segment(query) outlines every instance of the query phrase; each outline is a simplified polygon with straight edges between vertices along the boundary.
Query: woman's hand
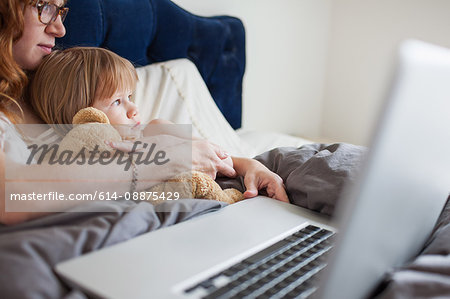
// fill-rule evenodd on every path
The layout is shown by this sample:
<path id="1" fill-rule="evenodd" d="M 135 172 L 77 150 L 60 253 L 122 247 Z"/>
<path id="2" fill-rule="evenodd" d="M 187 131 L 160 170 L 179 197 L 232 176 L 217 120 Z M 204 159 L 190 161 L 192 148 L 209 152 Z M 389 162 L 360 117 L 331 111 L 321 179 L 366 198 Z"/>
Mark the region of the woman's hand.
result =
<path id="1" fill-rule="evenodd" d="M 157 135 L 153 136 L 148 136 L 139 138 L 134 140 L 130 140 L 116 141 L 112 142 L 107 140 L 104 142 L 112 148 L 126 153 L 135 152 L 146 152 L 151 148 L 150 145 L 153 144 L 157 145 L 160 148 L 167 148 L 175 146 L 186 143 L 186 140 L 175 136 L 167 135 Z"/>
<path id="2" fill-rule="evenodd" d="M 232 177 L 236 176 L 236 172 L 233 167 L 233 162 L 228 154 L 218 146 L 205 140 L 186 140 L 181 138 L 168 135 L 159 135 L 157 136 L 145 137 L 138 140 L 138 143 L 130 141 L 116 142 L 105 142 L 113 148 L 125 152 L 142 152 L 148 150 L 149 147 L 144 148 L 143 145 L 146 144 L 156 143 L 161 149 L 178 147 L 180 156 L 182 156 L 189 152 L 189 149 L 192 149 L 192 156 L 186 159 L 192 158 L 190 169 L 203 172 L 215 179 L 218 172 L 228 177 Z M 186 163 L 185 167 L 189 167 L 188 163 Z"/>
<path id="3" fill-rule="evenodd" d="M 243 158 L 237 158 L 233 157 L 234 166 L 238 174 L 244 177 L 244 182 L 246 189 L 244 193 L 244 198 L 249 198 L 257 196 L 259 190 L 265 189 L 268 196 L 275 199 L 285 202 L 289 202 L 288 196 L 287 196 L 283 182 L 280 176 L 266 168 L 263 164 L 253 159 Z"/>
<path id="4" fill-rule="evenodd" d="M 228 177 L 236 177 L 236 172 L 233 167 L 233 163 L 228 154 L 218 146 L 205 140 L 192 140 L 192 168 L 199 171 L 203 172 L 215 179 L 218 172 Z"/>

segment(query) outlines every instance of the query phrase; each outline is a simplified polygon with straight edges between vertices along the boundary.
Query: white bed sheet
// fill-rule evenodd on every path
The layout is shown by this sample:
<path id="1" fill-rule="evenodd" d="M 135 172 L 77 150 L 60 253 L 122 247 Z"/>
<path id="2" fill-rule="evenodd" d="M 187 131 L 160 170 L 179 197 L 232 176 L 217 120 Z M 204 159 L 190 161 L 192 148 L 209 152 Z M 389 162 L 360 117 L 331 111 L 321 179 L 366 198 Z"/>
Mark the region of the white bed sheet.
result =
<path id="1" fill-rule="evenodd" d="M 256 130 L 242 129 L 238 129 L 236 132 L 242 142 L 246 144 L 248 149 L 247 154 L 248 157 L 252 157 L 277 147 L 299 147 L 305 144 L 313 143 L 313 141 L 306 139 L 290 135 L 277 132 L 269 131 Z"/>

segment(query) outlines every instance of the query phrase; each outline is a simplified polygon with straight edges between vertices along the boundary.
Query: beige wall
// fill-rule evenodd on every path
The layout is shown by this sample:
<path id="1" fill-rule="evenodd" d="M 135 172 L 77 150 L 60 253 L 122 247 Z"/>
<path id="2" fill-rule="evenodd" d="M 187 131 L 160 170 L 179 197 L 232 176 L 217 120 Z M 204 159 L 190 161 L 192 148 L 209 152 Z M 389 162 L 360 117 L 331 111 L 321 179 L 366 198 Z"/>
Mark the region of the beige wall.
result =
<path id="1" fill-rule="evenodd" d="M 450 47 L 450 1 L 446 0 L 372 0 L 368 1 L 352 0 L 334 0 L 332 9 L 325 95 L 323 105 L 321 135 L 335 139 L 356 143 L 367 144 L 367 140 L 385 94 L 392 70 L 396 48 L 400 41 L 407 38 L 416 38 Z"/>
<path id="2" fill-rule="evenodd" d="M 366 145 L 368 136 L 381 104 L 392 69 L 395 50 L 400 40 L 407 38 L 416 38 L 450 47 L 450 0 L 442 0 L 263 0 L 176 0 L 175 2 L 189 10 L 202 15 L 230 14 L 241 18 L 246 26 L 247 40 L 247 68 L 244 83 L 244 104 L 243 123 L 245 128 L 269 129 L 309 137 L 317 137 Z"/>
<path id="3" fill-rule="evenodd" d="M 206 16 L 224 14 L 236 16 L 242 20 L 246 29 L 247 65 L 243 89 L 243 124 L 244 128 L 271 130 L 300 135 L 315 136 L 319 135 L 321 117 L 326 53 L 328 36 L 330 5 L 330 0 L 177 0 L 173 1 L 189 11 Z"/>

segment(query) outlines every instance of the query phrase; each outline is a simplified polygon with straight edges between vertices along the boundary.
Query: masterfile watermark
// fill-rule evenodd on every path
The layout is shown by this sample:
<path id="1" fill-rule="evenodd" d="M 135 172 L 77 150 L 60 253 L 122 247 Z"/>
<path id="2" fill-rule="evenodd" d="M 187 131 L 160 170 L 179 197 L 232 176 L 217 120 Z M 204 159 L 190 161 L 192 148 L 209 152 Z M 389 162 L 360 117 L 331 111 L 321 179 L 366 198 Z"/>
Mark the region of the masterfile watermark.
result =
<path id="1" fill-rule="evenodd" d="M 189 205 L 175 203 L 182 198 L 189 198 L 190 185 L 185 183 L 171 182 L 170 179 L 181 173 L 189 173 L 192 169 L 192 125 L 152 125 L 144 128 L 142 134 L 136 134 L 132 139 L 125 136 L 111 140 L 109 135 L 95 135 L 104 124 L 62 125 L 21 125 L 8 126 L 3 135 L 6 141 L 4 166 L 5 190 L 5 212 L 61 212 L 66 211 L 89 212 L 109 211 L 117 205 L 132 205 L 144 202 L 156 205 L 162 211 L 169 210 L 171 205 L 176 204 L 189 211 Z M 123 126 L 119 133 L 137 130 L 133 127 Z M 74 134 L 81 130 L 75 130 L 79 125 L 91 130 L 82 130 L 84 134 Z M 165 186 L 163 190 L 153 188 L 159 186 Z M 168 204 L 158 205 L 163 202 Z"/>
<path id="2" fill-rule="evenodd" d="M 125 171 L 129 170 L 133 162 L 137 165 L 143 164 L 145 165 L 149 165 L 153 163 L 156 165 L 164 165 L 171 161 L 164 150 L 156 150 L 156 143 L 149 144 L 139 141 L 135 141 L 130 152 L 126 153 L 121 151 L 115 151 L 99 150 L 99 145 L 95 145 L 94 150 L 89 150 L 84 147 L 78 152 L 67 150 L 59 151 L 59 145 L 57 144 L 50 145 L 46 144 L 39 145 L 35 144 L 28 146 L 30 154 L 26 162 L 29 165 L 33 163 L 41 164 L 46 163 L 53 165 L 57 164 L 62 165 L 70 165 L 74 164 L 81 165 L 92 165 L 96 164 L 105 165 L 111 164 L 115 162 L 119 165 L 124 165 L 124 169 Z M 138 151 L 139 146 L 141 146 L 139 149 L 144 151 Z"/>

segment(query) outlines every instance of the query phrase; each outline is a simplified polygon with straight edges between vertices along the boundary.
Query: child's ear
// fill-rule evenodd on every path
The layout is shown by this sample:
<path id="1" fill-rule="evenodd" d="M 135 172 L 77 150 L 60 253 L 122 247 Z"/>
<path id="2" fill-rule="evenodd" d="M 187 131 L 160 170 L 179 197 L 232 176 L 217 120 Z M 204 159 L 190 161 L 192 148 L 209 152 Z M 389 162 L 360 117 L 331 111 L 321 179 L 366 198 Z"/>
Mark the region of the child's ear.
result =
<path id="1" fill-rule="evenodd" d="M 106 114 L 102 111 L 93 107 L 88 107 L 83 109 L 82 109 L 76 113 L 72 120 L 73 125 L 74 124 L 95 123 L 103 123 L 108 124 L 110 123 L 108 118 Z"/>

